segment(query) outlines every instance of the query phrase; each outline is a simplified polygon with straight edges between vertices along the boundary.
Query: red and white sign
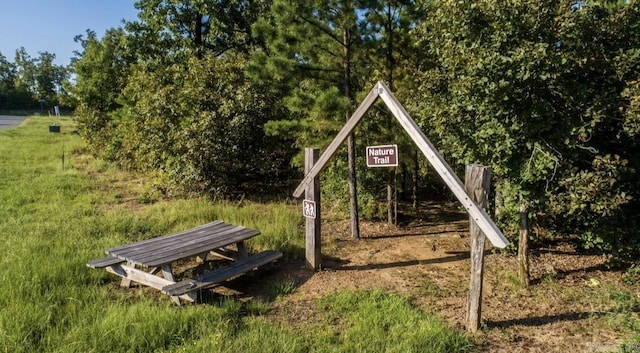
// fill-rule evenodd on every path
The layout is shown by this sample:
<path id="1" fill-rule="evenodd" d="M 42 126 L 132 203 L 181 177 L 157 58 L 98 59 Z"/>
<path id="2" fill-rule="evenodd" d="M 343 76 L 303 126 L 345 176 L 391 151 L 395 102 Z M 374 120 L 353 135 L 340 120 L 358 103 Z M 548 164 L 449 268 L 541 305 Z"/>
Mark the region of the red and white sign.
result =
<path id="1" fill-rule="evenodd" d="M 397 145 L 383 145 L 379 146 L 366 146 L 367 166 L 370 167 L 393 167 L 398 165 L 398 152 Z"/>
<path id="2" fill-rule="evenodd" d="M 309 218 L 316 218 L 316 205 L 315 201 L 305 199 L 304 201 L 303 199 L 303 216 Z"/>

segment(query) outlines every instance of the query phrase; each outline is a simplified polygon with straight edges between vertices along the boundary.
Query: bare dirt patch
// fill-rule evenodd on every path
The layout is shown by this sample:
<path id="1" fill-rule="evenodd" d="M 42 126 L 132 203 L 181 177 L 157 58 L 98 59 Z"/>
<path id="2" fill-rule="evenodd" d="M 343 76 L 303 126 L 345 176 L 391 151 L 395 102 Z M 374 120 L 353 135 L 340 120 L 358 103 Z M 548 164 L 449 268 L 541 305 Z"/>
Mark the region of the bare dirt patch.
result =
<path id="1" fill-rule="evenodd" d="M 323 269 L 315 272 L 305 268 L 302 261 L 282 261 L 274 269 L 256 273 L 265 281 L 256 281 L 256 277 L 231 282 L 232 294 L 259 296 L 268 294 L 255 282 L 268 283 L 285 280 L 294 280 L 297 286 L 294 293 L 274 302 L 273 320 L 290 324 L 313 321 L 315 317 L 314 299 L 335 291 L 347 289 L 377 289 L 410 295 L 418 307 L 441 317 L 453 327 L 464 330 L 469 271 L 469 254 L 468 223 L 466 214 L 451 204 L 425 203 L 421 211 L 422 216 L 400 227 L 379 223 L 361 222 L 362 236 L 359 240 L 350 238 L 348 221 L 327 219 L 323 225 Z M 608 294 L 620 286 L 620 272 L 607 269 L 604 256 L 577 253 L 569 244 L 560 243 L 533 250 L 531 260 L 533 284 L 529 289 L 518 286 L 516 274 L 516 257 L 512 254 L 494 252 L 487 245 L 483 302 L 483 330 L 474 338 L 481 346 L 483 351 L 496 352 L 594 352 L 614 350 L 617 345 L 629 339 L 631 333 L 618 324 L 620 314 L 614 312 L 615 303 Z"/>

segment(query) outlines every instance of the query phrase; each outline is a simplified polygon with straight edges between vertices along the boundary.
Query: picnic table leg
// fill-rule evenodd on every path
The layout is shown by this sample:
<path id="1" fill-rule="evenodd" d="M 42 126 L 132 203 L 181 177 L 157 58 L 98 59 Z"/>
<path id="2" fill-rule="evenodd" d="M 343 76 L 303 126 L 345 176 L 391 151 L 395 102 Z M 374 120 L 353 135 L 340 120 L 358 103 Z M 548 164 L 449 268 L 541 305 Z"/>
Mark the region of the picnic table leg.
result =
<path id="1" fill-rule="evenodd" d="M 208 251 L 201 254 L 197 255 L 196 260 L 196 262 L 200 263 L 204 263 L 209 252 Z"/>
<path id="2" fill-rule="evenodd" d="M 238 241 L 240 242 L 237 242 L 238 255 L 238 259 L 241 260 L 245 260 L 248 258 L 248 254 L 245 246 L 243 241 Z"/>
<path id="3" fill-rule="evenodd" d="M 128 277 L 123 277 L 120 283 L 120 286 L 125 288 L 129 288 L 131 284 L 131 279 L 127 278 Z M 128 262 L 127 265 L 135 268 L 135 264 Z"/>
<path id="4" fill-rule="evenodd" d="M 176 282 L 170 265 L 163 265 L 162 267 L 162 271 L 164 278 L 170 281 L 175 283 Z M 180 298 L 177 296 L 171 296 L 172 302 L 173 300 L 176 304 L 180 305 Z"/>

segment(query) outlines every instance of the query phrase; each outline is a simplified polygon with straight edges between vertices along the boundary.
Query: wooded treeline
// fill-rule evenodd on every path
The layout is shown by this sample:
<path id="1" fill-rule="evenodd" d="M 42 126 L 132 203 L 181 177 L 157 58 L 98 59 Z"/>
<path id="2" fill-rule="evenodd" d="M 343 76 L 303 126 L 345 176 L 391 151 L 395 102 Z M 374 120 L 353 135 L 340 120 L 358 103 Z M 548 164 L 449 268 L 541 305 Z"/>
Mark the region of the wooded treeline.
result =
<path id="1" fill-rule="evenodd" d="M 448 161 L 461 173 L 465 164 L 480 163 L 493 167 L 497 218 L 506 234 L 516 239 L 521 211 L 549 237 L 577 236 L 584 247 L 615 254 L 619 259 L 633 259 L 640 247 L 638 232 L 640 145 L 640 5 L 639 1 L 484 0 L 480 1 L 254 0 L 141 0 L 136 3 L 139 19 L 108 31 L 100 38 L 91 31 L 77 38 L 83 46 L 71 68 L 76 80 L 70 90 L 81 133 L 94 153 L 128 168 L 156 174 L 162 187 L 201 194 L 223 195 L 274 185 L 301 174 L 303 147 L 327 145 L 378 79 L 385 81 Z M 364 217 L 392 218 L 394 213 L 387 211 L 396 189 L 400 196 L 410 199 L 416 185 L 434 189 L 432 175 L 400 126 L 382 107 L 371 110 L 339 157 L 323 173 L 323 204 L 355 208 Z M 366 145 L 398 143 L 402 160 L 397 170 L 366 169 L 363 153 Z"/>
<path id="2" fill-rule="evenodd" d="M 38 52 L 38 57 L 32 58 L 27 52 L 24 47 L 16 50 L 13 62 L 0 52 L 0 112 L 8 112 L 15 111 L 24 112 L 45 111 L 56 105 L 64 104 L 64 96 L 66 96 L 63 85 L 68 82 L 68 68 L 54 63 L 55 54 L 47 52 Z"/>

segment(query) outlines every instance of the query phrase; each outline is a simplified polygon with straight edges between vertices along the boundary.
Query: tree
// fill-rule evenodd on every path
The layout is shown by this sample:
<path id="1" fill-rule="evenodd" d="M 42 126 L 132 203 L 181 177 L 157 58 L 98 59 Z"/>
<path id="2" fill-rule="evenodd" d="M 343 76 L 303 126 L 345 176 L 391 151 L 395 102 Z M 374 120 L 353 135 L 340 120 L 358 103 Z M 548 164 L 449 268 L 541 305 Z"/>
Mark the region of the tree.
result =
<path id="1" fill-rule="evenodd" d="M 74 39 L 82 45 L 82 51 L 77 53 L 71 64 L 71 68 L 75 75 L 75 84 L 69 88 L 71 97 L 77 103 L 76 116 L 80 133 L 96 154 L 102 154 L 107 146 L 113 142 L 116 123 L 114 119 L 114 113 L 122 104 L 118 101 L 129 80 L 130 67 L 134 61 L 133 54 L 128 51 L 126 44 L 126 32 L 121 29 L 108 29 L 102 39 L 98 39 L 95 32 L 88 30 L 85 37 L 80 35 Z"/>
<path id="2" fill-rule="evenodd" d="M 16 77 L 14 86 L 20 98 L 22 98 L 18 104 L 26 109 L 30 108 L 36 104 L 37 98 L 34 100 L 36 68 L 34 61 L 29 55 L 24 47 L 19 48 L 21 49 L 16 50 L 14 62 L 16 69 Z"/>
<path id="3" fill-rule="evenodd" d="M 260 1 L 200 1 L 142 0 L 135 4 L 140 11 L 137 21 L 126 23 L 124 28 L 109 30 L 102 39 L 97 39 L 94 32 L 87 32 L 87 38 L 77 37 L 83 48 L 72 65 L 78 78 L 72 91 L 78 102 L 77 114 L 81 133 L 90 143 L 95 153 L 114 161 L 126 168 L 142 171 L 158 176 L 162 188 L 166 190 L 226 197 L 250 184 L 275 184 L 285 161 L 290 158 L 289 140 L 265 136 L 263 128 L 265 120 L 283 115 L 279 95 L 265 94 L 267 85 L 250 82 L 243 74 L 242 68 L 254 43 L 249 29 L 265 3 Z"/>
<path id="4" fill-rule="evenodd" d="M 361 9 L 355 1 L 343 0 L 329 3 L 322 1 L 295 1 L 275 0 L 272 5 L 270 13 L 255 24 L 255 32 L 265 44 L 265 49 L 255 52 L 249 69 L 253 76 L 263 82 L 272 82 L 275 87 L 288 93 L 286 104 L 297 120 L 274 122 L 268 125 L 272 132 L 284 133 L 294 131 L 299 147 L 325 140 L 341 126 L 340 120 L 349 119 L 356 95 L 362 88 L 362 83 L 357 79 L 368 76 L 357 72 L 367 70 L 362 55 L 364 30 L 358 14 Z M 352 134 L 347 140 L 348 170 L 348 181 L 351 221 L 351 235 L 359 238 L 358 199 L 356 173 L 355 140 Z"/>
<path id="5" fill-rule="evenodd" d="M 250 28 L 264 10 L 269 2 L 257 0 L 222 0 L 212 1 L 196 0 L 192 1 L 176 0 L 140 0 L 135 3 L 135 7 L 139 10 L 139 20 L 127 23 L 126 28 L 132 35 L 133 42 L 139 55 L 148 58 L 160 58 L 169 50 L 191 50 L 201 59 L 205 53 L 210 53 L 216 56 L 220 56 L 229 51 L 248 53 L 255 44 Z"/>
<path id="6" fill-rule="evenodd" d="M 50 105 L 58 104 L 57 96 L 66 77 L 66 71 L 64 67 L 54 64 L 55 54 L 47 52 L 39 52 L 39 57 L 34 61 L 35 65 L 35 78 L 34 76 L 35 89 L 34 94 L 39 99 L 44 99 Z"/>
<path id="7" fill-rule="evenodd" d="M 367 60 L 372 68 L 372 80 L 383 80 L 396 95 L 402 98 L 406 96 L 412 64 L 416 59 L 416 52 L 410 31 L 420 20 L 422 16 L 414 1 L 410 0 L 371 1 L 363 12 L 367 30 L 366 41 L 368 55 Z M 418 155 L 413 143 L 406 135 L 397 136 L 396 131 L 397 124 L 387 110 L 373 112 L 374 117 L 368 127 L 369 135 L 376 134 L 384 144 L 393 141 L 401 146 L 402 151 L 412 151 L 403 155 L 411 156 L 411 161 L 414 165 L 413 171 L 417 171 Z M 387 220 L 390 224 L 396 222 L 394 210 L 397 210 L 397 184 L 396 179 L 397 167 L 388 173 L 386 178 Z M 413 184 L 414 205 L 417 202 L 417 176 Z M 402 160 L 410 160 L 404 156 Z M 392 198 L 395 192 L 396 198 Z"/>
<path id="8" fill-rule="evenodd" d="M 16 67 L 12 62 L 8 61 L 6 57 L 0 53 L 0 109 L 7 110 L 17 108 L 17 93 L 15 85 L 15 81 L 17 76 Z"/>
<path id="9" fill-rule="evenodd" d="M 554 1 L 529 2 L 517 0 L 495 0 L 480 3 L 444 1 L 427 2 L 428 16 L 418 30 L 421 40 L 429 49 L 420 89 L 426 93 L 421 110 L 422 123 L 428 125 L 447 155 L 462 163 L 476 162 L 491 165 L 499 180 L 499 191 L 503 194 L 507 208 L 501 215 L 511 217 L 505 220 L 508 230 L 517 231 L 520 199 L 537 222 L 564 234 L 580 234 L 586 244 L 593 243 L 588 234 L 611 234 L 602 226 L 615 224 L 615 218 L 638 206 L 629 203 L 638 193 L 624 177 L 636 168 L 637 158 L 632 152 L 639 141 L 622 134 L 623 110 L 628 103 L 623 95 L 627 83 L 638 77 L 637 65 L 622 59 L 636 53 L 638 47 L 637 2 L 626 4 L 620 2 L 608 8 L 594 1 L 577 8 Z M 593 195 L 583 188 L 590 184 Z M 614 63 L 627 63 L 618 69 Z M 582 195 L 582 202 L 575 195 Z"/>
<path id="10" fill-rule="evenodd" d="M 190 57 L 180 65 L 143 67 L 154 63 L 138 64 L 133 71 L 130 83 L 123 92 L 127 100 L 121 112 L 123 119 L 118 128 L 118 136 L 122 136 L 118 151 L 118 159 L 124 166 L 156 174 L 174 186 L 167 189 L 209 194 L 217 197 L 224 197 L 234 192 L 263 188 L 276 181 L 277 174 L 288 161 L 291 156 L 285 140 L 265 135 L 262 127 L 266 121 L 274 119 L 281 114 L 278 103 L 268 93 L 268 87 L 254 84 L 242 72 L 244 57 L 227 55 L 223 60 L 208 54 L 202 58 Z"/>

